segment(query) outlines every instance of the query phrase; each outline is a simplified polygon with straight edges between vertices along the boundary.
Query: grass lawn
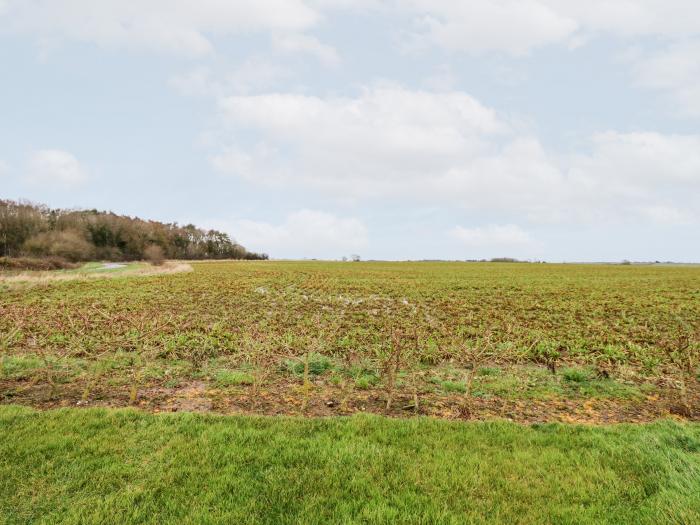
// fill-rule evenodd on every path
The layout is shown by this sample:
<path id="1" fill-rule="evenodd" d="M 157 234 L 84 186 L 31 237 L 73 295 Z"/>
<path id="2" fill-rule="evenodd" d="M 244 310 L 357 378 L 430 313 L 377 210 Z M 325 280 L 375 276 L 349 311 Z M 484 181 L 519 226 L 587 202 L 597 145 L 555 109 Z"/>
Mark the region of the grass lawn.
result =
<path id="1" fill-rule="evenodd" d="M 662 423 L 592 427 L 553 424 L 524 426 L 504 422 L 468 423 L 419 418 L 399 420 L 364 415 L 323 419 L 238 417 L 191 414 L 154 415 L 132 410 L 74 409 L 39 411 L 15 406 L 0 406 L 0 523 L 122 524 L 293 523 L 700 523 L 700 424 Z"/>

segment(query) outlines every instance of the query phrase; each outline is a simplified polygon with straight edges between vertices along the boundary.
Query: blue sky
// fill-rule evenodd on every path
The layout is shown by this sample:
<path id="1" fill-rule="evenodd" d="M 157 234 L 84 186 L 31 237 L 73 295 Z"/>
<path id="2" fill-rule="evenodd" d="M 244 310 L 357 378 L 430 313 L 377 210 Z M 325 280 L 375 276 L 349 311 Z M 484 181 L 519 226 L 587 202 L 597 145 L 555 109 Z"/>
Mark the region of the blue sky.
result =
<path id="1" fill-rule="evenodd" d="M 237 0 L 147 0 L 0 0 L 0 197 L 33 200 L 57 207 L 96 207 L 130 215 L 224 229 L 246 246 L 279 257 L 339 258 L 350 254 L 389 259 L 515 257 L 555 261 L 636 260 L 700 261 L 700 3 L 693 0 L 577 0 Z"/>

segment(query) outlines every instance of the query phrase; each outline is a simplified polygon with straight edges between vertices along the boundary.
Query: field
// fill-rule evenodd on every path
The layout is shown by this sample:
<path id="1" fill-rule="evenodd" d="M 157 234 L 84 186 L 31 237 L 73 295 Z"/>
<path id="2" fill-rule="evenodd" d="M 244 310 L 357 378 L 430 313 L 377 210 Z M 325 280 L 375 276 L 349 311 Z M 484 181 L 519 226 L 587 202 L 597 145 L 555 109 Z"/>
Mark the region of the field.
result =
<path id="1" fill-rule="evenodd" d="M 398 416 L 427 415 L 453 419 L 505 418 L 523 422 L 561 421 L 601 423 L 651 421 L 661 417 L 700 418 L 698 381 L 700 345 L 700 266 L 576 265 L 482 263 L 192 262 L 193 273 L 133 276 L 7 285 L 0 298 L 0 401 L 46 408 L 65 406 L 136 406 L 153 411 L 206 411 L 249 414 L 334 415 L 369 412 Z"/>
<path id="2" fill-rule="evenodd" d="M 0 281 L 0 524 L 51 523 L 192 523 L 696 523 L 700 521 L 700 331 L 700 266 L 429 263 L 203 262 L 177 266 L 193 271 L 156 273 L 142 265 L 115 268 L 94 264 L 75 271 Z"/>

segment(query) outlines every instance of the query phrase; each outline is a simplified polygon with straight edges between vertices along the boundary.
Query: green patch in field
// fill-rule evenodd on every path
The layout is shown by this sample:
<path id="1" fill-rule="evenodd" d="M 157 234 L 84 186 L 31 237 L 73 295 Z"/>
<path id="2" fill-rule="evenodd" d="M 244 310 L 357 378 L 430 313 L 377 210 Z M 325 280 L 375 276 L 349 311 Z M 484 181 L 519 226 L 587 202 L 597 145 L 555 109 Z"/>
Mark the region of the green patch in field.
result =
<path id="1" fill-rule="evenodd" d="M 438 342 L 435 338 L 431 337 L 424 341 L 422 345 L 422 350 L 419 359 L 421 364 L 428 365 L 434 365 L 440 362 L 442 355 L 441 357 L 440 347 Z"/>
<path id="2" fill-rule="evenodd" d="M 640 399 L 653 388 L 651 385 L 638 385 L 625 383 L 611 378 L 603 378 L 598 376 L 595 371 L 589 368 L 566 368 L 561 371 L 562 383 L 564 394 L 568 397 L 575 397 L 605 399 Z"/>
<path id="3" fill-rule="evenodd" d="M 28 379 L 33 376 L 36 372 L 44 366 L 44 362 L 39 357 L 31 355 L 18 355 L 16 356 L 3 356 L 0 360 L 0 377 L 6 379 L 21 380 Z"/>
<path id="4" fill-rule="evenodd" d="M 334 365 L 333 361 L 328 357 L 317 353 L 311 353 L 310 355 L 295 359 L 288 359 L 283 362 L 283 368 L 290 373 L 300 376 L 304 374 L 306 366 L 308 365 L 309 374 L 319 376 L 333 369 Z"/>
<path id="5" fill-rule="evenodd" d="M 68 383 L 84 373 L 88 366 L 87 362 L 82 359 L 67 357 L 60 357 L 52 355 L 44 357 L 37 355 L 28 354 L 15 356 L 3 356 L 0 360 L 0 377 L 13 380 L 27 380 L 36 378 L 55 383 Z"/>
<path id="6" fill-rule="evenodd" d="M 158 357 L 163 357 L 181 359 L 187 359 L 196 363 L 200 363 L 209 358 L 215 357 L 224 353 L 235 351 L 237 340 L 236 336 L 232 333 L 212 331 L 205 333 L 198 331 L 184 331 L 174 335 L 163 337 L 162 348 Z"/>
<path id="7" fill-rule="evenodd" d="M 507 370 L 496 376 L 479 376 L 475 377 L 473 387 L 473 395 L 477 397 L 498 397 L 514 399 L 524 398 L 531 399 L 545 399 L 556 397 L 558 393 L 553 390 L 550 385 L 541 381 L 547 374 L 531 373 L 525 373 L 521 370 Z M 541 371 L 533 367 L 533 371 Z"/>
<path id="8" fill-rule="evenodd" d="M 132 383 L 135 379 L 140 382 L 148 382 L 152 381 L 161 382 L 167 387 L 175 386 L 187 378 L 191 378 L 194 373 L 192 363 L 184 360 L 166 359 L 144 359 L 144 356 L 136 352 L 125 352 L 121 351 L 101 358 L 95 361 L 87 362 L 83 374 L 83 378 L 88 381 L 103 381 L 112 387 Z"/>
<path id="9" fill-rule="evenodd" d="M 450 393 L 456 392 L 459 393 L 466 393 L 466 385 L 464 382 L 458 381 L 442 380 L 438 378 L 432 378 L 431 382 L 438 386 L 443 392 Z"/>
<path id="10" fill-rule="evenodd" d="M 380 378 L 375 368 L 372 367 L 369 361 L 366 360 L 362 362 L 340 370 L 343 375 L 350 378 L 353 382 L 356 388 L 362 390 L 368 390 L 380 383 Z"/>
<path id="11" fill-rule="evenodd" d="M 611 345 L 609 344 L 604 346 L 595 353 L 594 356 L 597 360 L 613 364 L 619 364 L 627 362 L 629 358 L 629 353 L 625 347 L 618 345 Z"/>
<path id="12" fill-rule="evenodd" d="M 624 383 L 615 379 L 598 377 L 592 369 L 570 367 L 553 374 L 546 368 L 533 366 L 514 366 L 502 370 L 496 375 L 477 373 L 474 379 L 473 394 L 478 397 L 498 397 L 514 399 L 540 399 L 544 400 L 561 398 L 608 399 L 641 399 L 654 388 L 650 385 L 639 385 Z"/>
<path id="13" fill-rule="evenodd" d="M 240 370 L 219 370 L 215 376 L 215 382 L 218 387 L 224 387 L 246 385 L 252 385 L 255 381 L 253 375 L 248 372 Z"/>
<path id="14" fill-rule="evenodd" d="M 562 369 L 561 374 L 564 380 L 570 383 L 574 383 L 578 384 L 590 382 L 593 378 L 593 374 L 590 370 L 573 368 Z"/>
<path id="15" fill-rule="evenodd" d="M 550 340 L 542 340 L 537 342 L 537 344 L 532 347 L 530 351 L 530 357 L 533 361 L 541 363 L 552 363 L 557 361 L 561 356 L 561 345 L 559 342 Z"/>
<path id="16" fill-rule="evenodd" d="M 363 374 L 355 377 L 354 381 L 355 387 L 361 390 L 367 390 L 375 386 L 380 382 L 378 376 L 374 374 Z"/>

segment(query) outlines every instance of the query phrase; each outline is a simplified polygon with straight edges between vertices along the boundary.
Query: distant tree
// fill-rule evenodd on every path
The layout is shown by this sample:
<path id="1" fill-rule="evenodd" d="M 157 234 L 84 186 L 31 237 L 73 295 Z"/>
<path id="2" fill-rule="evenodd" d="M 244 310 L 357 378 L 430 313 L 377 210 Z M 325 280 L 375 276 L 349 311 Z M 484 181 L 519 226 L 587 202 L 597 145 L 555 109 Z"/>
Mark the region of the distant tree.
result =
<path id="1" fill-rule="evenodd" d="M 76 210 L 50 209 L 46 206 L 0 199 L 0 256 L 11 257 L 30 255 L 41 257 L 58 256 L 73 260 L 84 260 L 92 258 L 115 260 L 141 260 L 146 258 L 146 250 L 153 245 L 159 246 L 163 253 L 162 258 L 197 259 L 267 259 L 268 255 L 250 252 L 230 238 L 228 234 L 214 230 L 204 231 L 191 224 L 180 226 L 174 223 L 163 223 L 94 210 Z"/>
<path id="2" fill-rule="evenodd" d="M 360 255 L 353 254 L 352 256 L 351 254 L 351 259 L 353 262 L 357 262 L 361 261 L 361 259 Z"/>
<path id="3" fill-rule="evenodd" d="M 17 202 L 6 200 L 0 200 L 0 256 L 16 256 L 21 255 L 21 251 L 24 244 L 29 238 L 47 229 L 47 209 L 27 202 Z"/>

